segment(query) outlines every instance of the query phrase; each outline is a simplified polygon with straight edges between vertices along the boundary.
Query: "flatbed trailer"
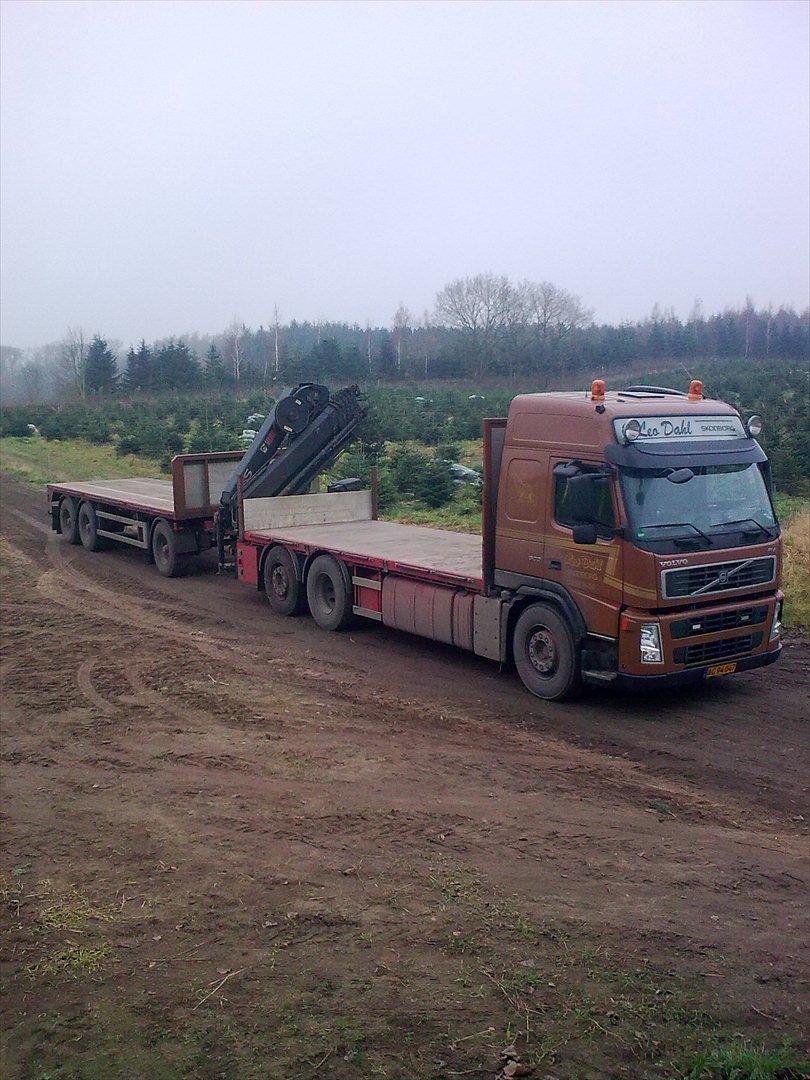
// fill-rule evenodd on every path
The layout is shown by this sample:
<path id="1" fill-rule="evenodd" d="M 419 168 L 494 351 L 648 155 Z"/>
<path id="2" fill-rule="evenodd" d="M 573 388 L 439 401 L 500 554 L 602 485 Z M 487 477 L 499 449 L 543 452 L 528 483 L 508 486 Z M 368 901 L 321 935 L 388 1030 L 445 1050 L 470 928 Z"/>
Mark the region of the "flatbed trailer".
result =
<path id="1" fill-rule="evenodd" d="M 74 544 L 81 543 L 91 550 L 98 550 L 107 540 L 142 549 L 163 575 L 173 576 L 182 571 L 187 559 L 211 547 L 214 542 L 214 520 L 221 491 L 242 455 L 241 451 L 177 455 L 172 459 L 171 479 L 143 478 L 55 483 L 47 485 L 47 495 L 53 529 Z"/>

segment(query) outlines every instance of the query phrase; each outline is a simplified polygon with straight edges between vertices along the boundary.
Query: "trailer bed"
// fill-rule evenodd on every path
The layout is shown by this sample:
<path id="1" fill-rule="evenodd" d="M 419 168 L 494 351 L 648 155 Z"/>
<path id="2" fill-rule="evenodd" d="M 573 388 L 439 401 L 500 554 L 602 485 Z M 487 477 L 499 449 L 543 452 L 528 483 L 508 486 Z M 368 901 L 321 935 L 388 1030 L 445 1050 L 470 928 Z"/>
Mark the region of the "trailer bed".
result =
<path id="1" fill-rule="evenodd" d="M 49 490 L 62 495 L 71 495 L 81 499 L 87 499 L 128 509 L 155 513 L 171 518 L 175 516 L 174 492 L 171 480 L 151 478 L 132 478 L 130 479 L 56 483 L 49 486 Z"/>
<path id="2" fill-rule="evenodd" d="M 424 577 L 481 591 L 483 587 L 482 570 L 482 541 L 481 536 L 374 519 L 280 527 L 246 533 L 246 539 L 260 545 L 277 543 L 309 554 L 317 550 L 327 551 L 354 564 L 361 563 L 415 577 Z"/>
<path id="3" fill-rule="evenodd" d="M 195 454 L 181 454 L 174 457 L 171 464 L 171 477 L 161 478 L 141 477 L 137 478 L 54 483 L 48 485 L 48 499 L 53 505 L 65 496 L 71 496 L 100 506 L 128 511 L 149 518 L 162 518 L 177 522 L 213 520 L 220 495 L 237 462 L 242 458 L 241 450 Z"/>

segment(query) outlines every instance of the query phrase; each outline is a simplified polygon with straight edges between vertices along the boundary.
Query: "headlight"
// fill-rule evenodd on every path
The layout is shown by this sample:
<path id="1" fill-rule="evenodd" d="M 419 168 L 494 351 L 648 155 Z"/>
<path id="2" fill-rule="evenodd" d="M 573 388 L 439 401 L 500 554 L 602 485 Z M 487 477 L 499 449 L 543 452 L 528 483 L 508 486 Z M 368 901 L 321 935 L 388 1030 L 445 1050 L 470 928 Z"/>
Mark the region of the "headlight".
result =
<path id="1" fill-rule="evenodd" d="M 642 663 L 661 663 L 663 659 L 661 641 L 660 628 L 658 623 L 642 623 L 640 630 L 640 654 Z"/>
<path id="2" fill-rule="evenodd" d="M 776 604 L 773 620 L 770 633 L 769 640 L 772 641 L 779 636 L 781 629 L 783 605 L 783 600 L 779 599 Z"/>

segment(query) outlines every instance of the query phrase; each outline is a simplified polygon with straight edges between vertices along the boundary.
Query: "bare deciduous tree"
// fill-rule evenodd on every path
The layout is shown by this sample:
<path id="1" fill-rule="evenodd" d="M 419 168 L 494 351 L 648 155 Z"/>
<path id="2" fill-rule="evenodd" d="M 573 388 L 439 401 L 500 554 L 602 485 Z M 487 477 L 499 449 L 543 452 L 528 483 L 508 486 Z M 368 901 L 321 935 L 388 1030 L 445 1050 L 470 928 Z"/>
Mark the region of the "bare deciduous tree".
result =
<path id="1" fill-rule="evenodd" d="M 75 390 L 83 401 L 86 396 L 86 363 L 88 347 L 87 342 L 87 336 L 82 328 L 69 328 L 61 344 L 60 355 L 61 366 L 65 375 L 66 380 Z"/>
<path id="2" fill-rule="evenodd" d="M 423 314 L 421 324 L 422 333 L 421 337 L 423 353 L 424 369 L 424 378 L 428 378 L 429 359 L 436 348 L 436 332 L 431 319 L 430 312 L 426 309 Z"/>
<path id="3" fill-rule="evenodd" d="M 483 374 L 485 365 L 490 361 L 495 337 L 512 321 L 517 300 L 516 292 L 506 276 L 485 273 L 457 279 L 447 285 L 437 294 L 435 304 L 436 318 L 445 325 L 465 331 L 470 336 L 478 353 L 479 361 L 479 375 Z"/>
<path id="4" fill-rule="evenodd" d="M 244 338 L 247 331 L 246 325 L 235 319 L 225 333 L 229 358 L 231 363 L 234 381 L 238 388 L 240 380 Z"/>
<path id="5" fill-rule="evenodd" d="M 371 333 L 372 334 L 370 321 L 367 320 L 365 330 L 365 340 L 368 372 L 371 373 L 372 369 Z"/>
<path id="6" fill-rule="evenodd" d="M 396 351 L 396 359 L 397 373 L 401 374 L 403 357 L 405 349 L 405 343 L 407 339 L 407 334 L 411 324 L 412 316 L 409 310 L 408 310 L 401 301 L 394 315 L 393 322 L 393 333 Z"/>
<path id="7" fill-rule="evenodd" d="M 278 380 L 280 369 L 279 334 L 279 322 L 278 307 L 276 303 L 274 306 L 274 376 Z"/>
<path id="8" fill-rule="evenodd" d="M 535 333 L 541 365 L 548 364 L 559 350 L 560 343 L 575 330 L 588 325 L 592 319 L 593 312 L 583 304 L 580 297 L 547 281 L 539 282 L 524 281 L 517 287 L 522 321 Z"/>

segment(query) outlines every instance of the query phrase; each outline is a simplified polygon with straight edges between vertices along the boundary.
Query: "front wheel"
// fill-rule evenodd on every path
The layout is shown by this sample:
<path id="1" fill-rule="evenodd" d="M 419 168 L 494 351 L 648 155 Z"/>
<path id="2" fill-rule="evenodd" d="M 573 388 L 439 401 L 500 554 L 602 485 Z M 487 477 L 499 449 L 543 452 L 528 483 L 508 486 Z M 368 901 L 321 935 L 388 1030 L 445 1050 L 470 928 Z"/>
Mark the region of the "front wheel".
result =
<path id="1" fill-rule="evenodd" d="M 184 568 L 186 561 L 177 550 L 177 544 L 176 535 L 169 524 L 164 521 L 159 521 L 155 524 L 152 534 L 152 554 L 156 568 L 163 576 L 170 577 L 178 576 Z"/>
<path id="2" fill-rule="evenodd" d="M 519 617 L 513 631 L 513 653 L 518 673 L 525 686 L 535 695 L 546 700 L 561 700 L 575 695 L 581 686 L 579 657 L 572 631 L 566 619 L 548 604 L 536 603 L 525 609 Z"/>

